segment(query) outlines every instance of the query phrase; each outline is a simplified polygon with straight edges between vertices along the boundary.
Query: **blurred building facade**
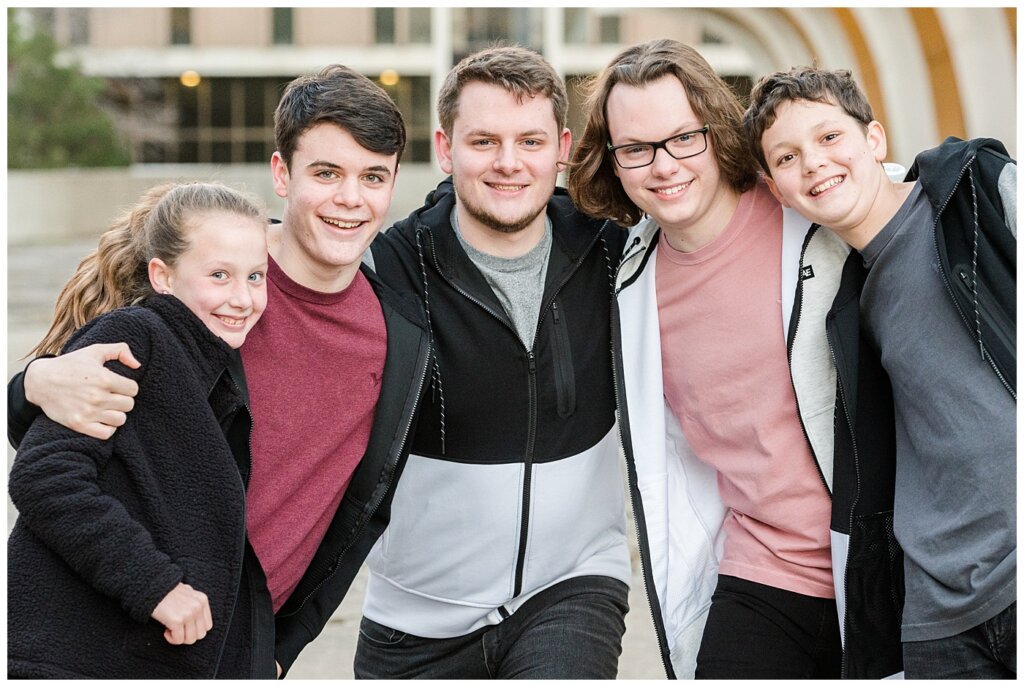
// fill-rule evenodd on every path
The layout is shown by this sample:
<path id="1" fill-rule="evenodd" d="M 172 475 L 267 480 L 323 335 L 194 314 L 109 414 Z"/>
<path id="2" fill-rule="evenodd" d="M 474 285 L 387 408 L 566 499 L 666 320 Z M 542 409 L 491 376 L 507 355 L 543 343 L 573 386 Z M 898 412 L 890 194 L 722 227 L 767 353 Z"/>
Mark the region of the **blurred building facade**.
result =
<path id="1" fill-rule="evenodd" d="M 581 121 L 580 92 L 573 85 L 599 70 L 622 46 L 666 36 L 694 45 L 743 97 L 761 74 L 816 60 L 824 68 L 851 68 L 890 134 L 894 160 L 906 163 L 920 150 L 935 145 L 948 135 L 997 137 L 1016 148 L 1016 10 L 1012 8 L 546 8 L 455 7 L 299 8 L 91 8 L 20 9 L 19 20 L 52 33 L 64 50 L 64 58 L 78 61 L 85 72 L 108 80 L 107 104 L 131 144 L 134 160 L 140 163 L 265 163 L 273 150 L 272 112 L 285 82 L 338 61 L 378 80 L 404 111 L 411 140 L 404 162 L 430 162 L 434 98 L 444 74 L 460 57 L 502 39 L 540 50 L 571 85 L 570 126 L 575 129 Z"/>

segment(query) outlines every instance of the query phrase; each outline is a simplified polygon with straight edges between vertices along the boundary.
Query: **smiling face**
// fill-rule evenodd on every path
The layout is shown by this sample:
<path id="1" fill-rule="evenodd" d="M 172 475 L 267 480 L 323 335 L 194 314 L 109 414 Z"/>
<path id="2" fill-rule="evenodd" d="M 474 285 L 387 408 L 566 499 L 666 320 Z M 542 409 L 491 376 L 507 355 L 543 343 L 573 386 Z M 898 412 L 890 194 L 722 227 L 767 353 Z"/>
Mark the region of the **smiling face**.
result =
<path id="1" fill-rule="evenodd" d="M 359 145 L 347 131 L 334 124 L 322 123 L 314 126 L 301 135 L 289 165 L 276 151 L 271 159 L 275 192 L 286 201 L 280 245 L 272 247 L 272 253 L 288 276 L 306 287 L 323 292 L 336 292 L 345 288 L 357 272 L 363 254 L 380 229 L 390 205 L 397 171 L 397 155 L 373 152 Z"/>
<path id="2" fill-rule="evenodd" d="M 234 213 L 221 211 L 208 211 L 188 217 L 185 236 L 189 246 L 170 267 L 157 257 L 150 261 L 149 270 L 151 283 L 156 291 L 171 294 L 179 299 L 216 335 L 235 349 L 242 345 L 248 333 L 265 310 L 267 299 L 265 277 L 267 269 L 266 226 L 259 220 Z"/>
<path id="3" fill-rule="evenodd" d="M 571 137 L 568 129 L 559 130 L 550 99 L 543 95 L 527 96 L 520 103 L 515 95 L 496 85 L 472 81 L 463 87 L 458 97 L 458 110 L 449 134 L 440 129 L 435 134 L 435 145 L 442 170 L 454 176 L 460 229 L 470 243 L 487 245 L 494 234 L 512 234 L 524 232 L 539 239 L 544 227 L 543 213 L 555 187 L 559 163 L 568 160 Z"/>
<path id="4" fill-rule="evenodd" d="M 809 219 L 841 233 L 857 232 L 881 221 L 877 199 L 882 197 L 888 181 L 881 164 L 886 154 L 885 132 L 876 120 L 865 127 L 837 105 L 799 100 L 783 103 L 777 109 L 775 122 L 763 132 L 761 142 L 771 177 L 768 184 L 784 204 L 795 209 Z"/>
<path id="5" fill-rule="evenodd" d="M 702 154 L 680 160 L 675 159 L 662 149 L 657 150 L 654 162 L 644 167 L 625 169 L 612 164 L 626 194 L 641 210 L 653 217 L 675 247 L 693 251 L 709 242 L 726 226 L 739 197 L 721 176 L 715 156 L 712 130 L 708 135 L 708 148 Z M 631 143 L 659 141 L 678 134 L 699 129 L 705 124 L 693 110 L 681 82 L 674 75 L 667 75 L 639 87 L 618 83 L 609 92 L 606 108 L 609 135 L 613 146 Z"/>

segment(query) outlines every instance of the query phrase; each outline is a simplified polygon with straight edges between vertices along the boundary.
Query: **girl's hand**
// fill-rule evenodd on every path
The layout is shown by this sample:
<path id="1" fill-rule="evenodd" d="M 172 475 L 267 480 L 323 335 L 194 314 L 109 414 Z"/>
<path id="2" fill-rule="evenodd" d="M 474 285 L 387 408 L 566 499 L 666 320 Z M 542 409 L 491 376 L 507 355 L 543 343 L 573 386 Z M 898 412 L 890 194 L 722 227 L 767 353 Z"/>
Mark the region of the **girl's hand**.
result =
<path id="1" fill-rule="evenodd" d="M 166 627 L 164 635 L 167 642 L 173 645 L 192 644 L 205 637 L 212 627 L 212 617 L 207 596 L 187 584 L 180 583 L 157 605 L 152 614 L 152 618 Z"/>

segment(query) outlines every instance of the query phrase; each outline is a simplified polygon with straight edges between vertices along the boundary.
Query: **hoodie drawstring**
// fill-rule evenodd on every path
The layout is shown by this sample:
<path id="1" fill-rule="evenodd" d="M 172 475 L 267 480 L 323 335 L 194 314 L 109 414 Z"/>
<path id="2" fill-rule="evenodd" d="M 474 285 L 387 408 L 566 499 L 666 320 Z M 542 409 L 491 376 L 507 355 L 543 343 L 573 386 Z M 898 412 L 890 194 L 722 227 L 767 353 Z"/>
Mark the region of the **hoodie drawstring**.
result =
<path id="1" fill-rule="evenodd" d="M 979 308 L 978 303 L 978 274 L 977 270 L 979 235 L 978 206 L 972 166 L 968 166 L 968 173 L 971 191 L 974 229 L 973 235 L 972 272 L 972 278 L 971 282 L 975 322 L 976 336 L 979 346 L 980 354 L 983 360 L 986 354 L 981 333 Z"/>
<path id="2" fill-rule="evenodd" d="M 431 380 L 432 400 L 440 402 L 440 424 L 441 454 L 446 456 L 445 439 L 446 430 L 445 423 L 445 404 L 443 387 L 437 354 L 438 348 L 435 344 L 429 301 L 429 292 L 423 247 L 421 241 L 422 230 L 418 227 L 415 234 L 423 284 L 424 304 L 428 327 L 428 334 L 432 352 L 432 365 Z"/>

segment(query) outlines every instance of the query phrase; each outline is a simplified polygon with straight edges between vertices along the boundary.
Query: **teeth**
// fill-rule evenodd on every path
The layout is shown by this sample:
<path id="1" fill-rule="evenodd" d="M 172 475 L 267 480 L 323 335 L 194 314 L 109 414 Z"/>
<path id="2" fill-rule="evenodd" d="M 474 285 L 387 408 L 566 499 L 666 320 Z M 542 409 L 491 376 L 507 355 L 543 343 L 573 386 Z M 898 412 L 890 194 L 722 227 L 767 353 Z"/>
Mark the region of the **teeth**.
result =
<path id="1" fill-rule="evenodd" d="M 329 218 L 324 217 L 321 218 L 324 222 L 340 228 L 346 229 L 350 229 L 355 228 L 359 226 L 363 223 L 362 221 L 346 222 Z"/>
<path id="2" fill-rule="evenodd" d="M 815 196 L 823 192 L 828 189 L 840 184 L 844 181 L 843 177 L 834 177 L 810 190 L 810 195 Z"/>
<path id="3" fill-rule="evenodd" d="M 508 191 L 517 191 L 526 187 L 523 185 L 509 185 L 495 184 L 491 184 L 492 187 L 499 190 Z"/>
<path id="4" fill-rule="evenodd" d="M 675 186 L 663 189 L 658 189 L 657 193 L 664 195 L 672 195 L 676 194 L 680 192 L 689 186 L 690 182 L 687 182 L 682 184 Z"/>
<path id="5" fill-rule="evenodd" d="M 244 318 L 240 319 L 232 318 L 221 315 L 215 315 L 224 322 L 229 325 L 236 326 L 243 324 L 245 320 Z"/>

